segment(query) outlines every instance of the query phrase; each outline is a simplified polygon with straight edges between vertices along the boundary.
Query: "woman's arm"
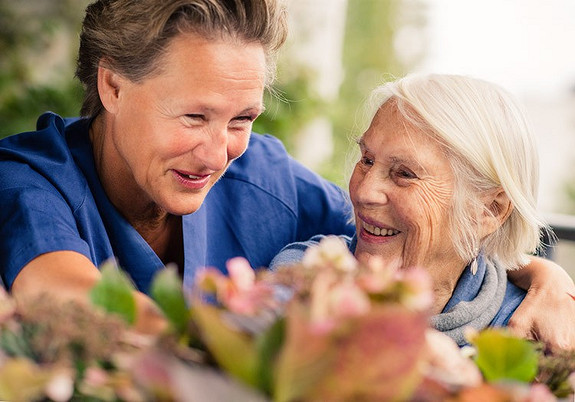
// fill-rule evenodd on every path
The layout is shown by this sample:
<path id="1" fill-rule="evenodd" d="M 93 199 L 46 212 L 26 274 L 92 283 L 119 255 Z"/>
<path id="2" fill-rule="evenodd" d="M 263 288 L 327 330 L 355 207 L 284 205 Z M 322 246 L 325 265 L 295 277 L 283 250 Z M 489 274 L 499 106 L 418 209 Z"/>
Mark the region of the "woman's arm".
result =
<path id="1" fill-rule="evenodd" d="M 511 282 L 517 286 L 527 291 L 527 296 L 510 319 L 509 325 L 513 332 L 520 336 L 544 342 L 551 349 L 575 349 L 575 296 L 575 285 L 571 277 L 560 266 L 553 262 L 539 257 L 533 257 L 530 264 L 518 270 L 509 272 L 508 276 Z"/>
<path id="2" fill-rule="evenodd" d="M 92 262 L 82 254 L 71 251 L 58 251 L 40 255 L 25 266 L 15 279 L 11 289 L 11 293 L 17 301 L 25 298 L 37 296 L 44 293 L 63 301 L 72 300 L 83 303 L 90 303 L 89 293 L 92 288 L 97 283 L 101 276 L 100 272 Z M 136 308 L 137 315 L 134 329 L 142 333 L 151 334 L 158 334 L 166 328 L 167 322 L 154 302 L 147 296 L 140 292 L 135 292 Z"/>

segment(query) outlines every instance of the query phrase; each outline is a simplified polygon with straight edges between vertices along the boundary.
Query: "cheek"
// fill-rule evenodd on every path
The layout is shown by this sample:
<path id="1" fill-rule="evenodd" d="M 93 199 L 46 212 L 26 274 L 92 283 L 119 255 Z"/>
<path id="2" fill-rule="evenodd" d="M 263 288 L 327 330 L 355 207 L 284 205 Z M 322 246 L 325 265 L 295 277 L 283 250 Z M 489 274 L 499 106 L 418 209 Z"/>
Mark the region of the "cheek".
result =
<path id="1" fill-rule="evenodd" d="M 417 236 L 424 238 L 436 238 L 437 234 L 447 229 L 452 194 L 450 190 L 442 188 L 438 186 L 427 186 L 416 190 L 409 196 L 403 197 L 402 202 L 396 203 L 397 209 Z"/>
<path id="2" fill-rule="evenodd" d="M 353 171 L 349 181 L 349 192 L 352 203 L 354 206 L 356 203 L 356 196 L 358 187 L 361 180 L 360 174 L 357 166 L 356 166 Z"/>
<path id="3" fill-rule="evenodd" d="M 246 133 L 247 134 L 241 134 L 230 136 L 228 143 L 227 149 L 228 155 L 229 160 L 233 160 L 241 156 L 246 150 L 249 144 L 250 134 Z"/>

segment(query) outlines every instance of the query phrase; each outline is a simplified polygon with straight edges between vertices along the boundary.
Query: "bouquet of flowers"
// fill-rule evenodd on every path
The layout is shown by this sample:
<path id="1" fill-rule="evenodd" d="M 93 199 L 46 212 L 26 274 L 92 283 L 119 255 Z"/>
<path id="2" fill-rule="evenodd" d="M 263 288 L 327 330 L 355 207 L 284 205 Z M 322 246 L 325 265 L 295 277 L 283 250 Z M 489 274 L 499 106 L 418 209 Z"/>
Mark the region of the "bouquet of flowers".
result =
<path id="1" fill-rule="evenodd" d="M 491 329 L 469 335 L 470 346 L 460 350 L 451 339 L 429 327 L 432 292 L 426 272 L 419 269 L 391 270 L 375 259 L 367 265 L 360 264 L 337 237 L 328 237 L 316 247 L 308 249 L 301 263 L 272 272 L 254 270 L 242 257 L 228 261 L 226 275 L 214 268 L 206 268 L 199 273 L 193 289 L 183 290 L 175 268 L 168 267 L 156 277 L 150 293 L 170 323 L 169 330 L 159 336 L 146 336 L 134 332 L 130 325 L 136 319 L 132 283 L 112 264 L 102 268 L 102 279 L 92 292 L 93 306 L 56 302 L 46 297 L 16 304 L 7 294 L 0 292 L 0 399 L 15 400 L 174 401 L 338 401 L 363 400 L 396 401 L 476 400 L 551 401 L 573 393 L 575 381 L 575 352 L 546 354 L 539 345 L 514 337 L 502 329 Z"/>

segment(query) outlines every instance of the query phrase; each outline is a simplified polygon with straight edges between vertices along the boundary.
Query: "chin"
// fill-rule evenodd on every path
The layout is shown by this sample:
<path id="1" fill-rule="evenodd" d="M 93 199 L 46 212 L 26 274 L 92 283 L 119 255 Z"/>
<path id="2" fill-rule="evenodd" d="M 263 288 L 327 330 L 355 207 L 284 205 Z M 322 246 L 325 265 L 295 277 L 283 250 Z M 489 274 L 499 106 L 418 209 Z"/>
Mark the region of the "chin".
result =
<path id="1" fill-rule="evenodd" d="M 195 196 L 193 200 L 182 200 L 179 202 L 169 202 L 163 207 L 167 212 L 172 215 L 181 216 L 191 214 L 199 210 L 201 207 L 206 197 L 199 199 Z"/>

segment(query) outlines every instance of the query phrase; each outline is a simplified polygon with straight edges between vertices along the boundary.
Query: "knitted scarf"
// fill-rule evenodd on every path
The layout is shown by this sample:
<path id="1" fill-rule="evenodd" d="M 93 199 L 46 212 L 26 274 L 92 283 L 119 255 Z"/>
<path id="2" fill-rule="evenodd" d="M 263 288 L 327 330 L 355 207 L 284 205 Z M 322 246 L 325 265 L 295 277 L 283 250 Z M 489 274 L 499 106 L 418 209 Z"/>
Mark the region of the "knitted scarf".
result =
<path id="1" fill-rule="evenodd" d="M 464 270 L 451 298 L 445 307 L 442 313 L 436 315 L 431 318 L 431 325 L 438 330 L 446 334 L 456 341 L 460 347 L 468 343 L 464 336 L 464 327 L 471 327 L 479 331 L 488 326 L 499 310 L 505 295 L 507 282 L 505 269 L 486 263 L 481 255 L 477 257 L 478 268 L 476 274 L 472 274 L 469 266 Z"/>

